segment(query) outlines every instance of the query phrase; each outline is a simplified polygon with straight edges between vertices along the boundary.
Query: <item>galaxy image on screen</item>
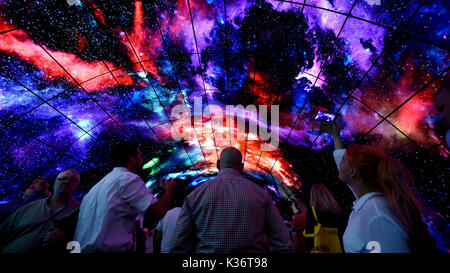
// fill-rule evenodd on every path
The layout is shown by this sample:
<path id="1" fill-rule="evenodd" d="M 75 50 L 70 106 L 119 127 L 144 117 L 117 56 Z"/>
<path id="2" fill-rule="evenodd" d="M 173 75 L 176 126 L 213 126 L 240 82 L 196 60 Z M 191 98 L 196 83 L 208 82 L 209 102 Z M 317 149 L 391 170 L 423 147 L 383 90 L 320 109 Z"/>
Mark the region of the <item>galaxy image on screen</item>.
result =
<path id="1" fill-rule="evenodd" d="M 322 111 L 318 111 L 317 116 L 316 114 L 315 120 L 332 121 L 334 120 L 335 116 L 335 114 L 331 113 L 324 112 Z"/>
<path id="2" fill-rule="evenodd" d="M 357 143 L 377 146 L 403 162 L 413 173 L 418 190 L 432 214 L 424 219 L 442 251 L 450 250 L 450 202 L 448 198 L 450 177 L 449 148 L 445 138 L 450 125 L 441 112 L 439 95 L 449 91 L 450 39 L 450 2 L 446 0 L 372 0 L 162 0 L 146 1 L 50 0 L 46 1 L 0 0 L 0 188 L 0 202 L 4 203 L 19 196 L 24 187 L 41 174 L 51 183 L 62 169 L 73 167 L 80 171 L 82 180 L 77 192 L 79 199 L 111 169 L 109 155 L 115 144 L 125 141 L 139 143 L 144 159 L 142 176 L 148 187 L 156 187 L 158 179 L 171 177 L 185 180 L 194 188 L 217 175 L 216 162 L 223 147 L 234 146 L 242 152 L 246 174 L 269 190 L 276 203 L 284 207 L 288 196 L 306 194 L 314 183 L 322 183 L 329 187 L 348 215 L 354 198 L 348 187 L 341 182 L 332 156 L 333 140 L 329 134 L 312 134 L 310 130 L 318 112 L 336 113 L 342 125 L 341 135 L 346 145 Z M 201 98 L 202 109 L 212 105 L 228 105 L 279 106 L 279 146 L 264 152 L 260 146 L 267 141 L 249 130 L 211 124 L 211 116 L 203 115 L 201 134 L 195 125 L 190 138 L 176 141 L 171 134 L 176 119 L 170 114 L 174 106 L 183 105 L 193 110 L 195 98 Z M 231 137 L 231 130 L 236 134 L 245 136 L 244 140 Z M 268 129 L 275 125 L 258 123 Z M 245 123 L 259 122 L 249 118 Z"/>

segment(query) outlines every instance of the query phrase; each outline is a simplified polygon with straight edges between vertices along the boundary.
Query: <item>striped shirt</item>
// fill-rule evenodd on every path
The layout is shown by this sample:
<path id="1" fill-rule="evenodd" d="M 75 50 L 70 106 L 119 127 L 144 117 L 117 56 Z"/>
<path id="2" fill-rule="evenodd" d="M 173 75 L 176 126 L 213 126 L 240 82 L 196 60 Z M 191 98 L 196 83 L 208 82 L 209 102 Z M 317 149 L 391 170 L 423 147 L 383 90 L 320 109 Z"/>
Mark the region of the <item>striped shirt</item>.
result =
<path id="1" fill-rule="evenodd" d="M 219 172 L 218 176 L 202 185 L 187 196 L 180 213 L 169 248 L 172 253 L 186 252 L 209 253 L 264 253 L 267 249 L 267 238 L 274 252 L 293 252 L 293 245 L 288 231 L 280 214 L 267 191 L 254 183 L 246 179 L 236 170 L 229 168 L 225 168 Z"/>

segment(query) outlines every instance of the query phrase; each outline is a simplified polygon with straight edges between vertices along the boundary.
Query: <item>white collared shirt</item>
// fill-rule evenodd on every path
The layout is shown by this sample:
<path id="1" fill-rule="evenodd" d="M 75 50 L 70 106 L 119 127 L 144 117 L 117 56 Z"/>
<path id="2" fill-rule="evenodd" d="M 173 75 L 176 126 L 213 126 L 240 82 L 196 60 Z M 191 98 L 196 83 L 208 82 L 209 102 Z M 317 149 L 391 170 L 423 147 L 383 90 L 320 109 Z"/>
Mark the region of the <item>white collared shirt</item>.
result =
<path id="1" fill-rule="evenodd" d="M 162 232 L 161 248 L 160 251 L 162 253 L 170 253 L 169 249 L 169 245 L 171 241 L 172 235 L 174 233 L 177 220 L 181 210 L 181 207 L 174 207 L 166 213 L 164 217 L 160 220 L 156 228 L 156 230 L 158 230 Z"/>
<path id="2" fill-rule="evenodd" d="M 81 252 L 120 252 L 131 251 L 133 247 L 133 239 L 135 228 L 135 222 L 138 215 L 146 212 L 149 206 L 157 200 L 149 189 L 146 188 L 143 180 L 137 175 L 130 172 L 127 168 L 121 167 L 116 167 L 90 190 L 81 203 L 77 226 L 75 231 L 74 240 L 79 242 L 81 247 Z"/>
<path id="3" fill-rule="evenodd" d="M 380 253 L 404 253 L 410 252 L 409 241 L 409 237 L 399 221 L 393 214 L 392 209 L 384 195 L 378 192 L 371 192 L 362 196 L 358 199 L 354 201 L 352 211 L 349 218 L 348 224 L 343 237 L 344 252 L 353 253 L 375 252 Z M 345 152 L 345 148 L 339 150 L 335 150 L 333 154 L 338 168 Z"/>

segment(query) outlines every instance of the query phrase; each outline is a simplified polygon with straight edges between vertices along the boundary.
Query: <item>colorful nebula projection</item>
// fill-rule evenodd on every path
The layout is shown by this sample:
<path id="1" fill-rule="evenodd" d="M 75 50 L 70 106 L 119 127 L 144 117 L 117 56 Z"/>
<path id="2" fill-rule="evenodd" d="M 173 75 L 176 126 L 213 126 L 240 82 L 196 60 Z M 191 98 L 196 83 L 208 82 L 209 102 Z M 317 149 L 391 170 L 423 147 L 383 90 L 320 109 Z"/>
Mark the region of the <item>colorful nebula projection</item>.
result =
<path id="1" fill-rule="evenodd" d="M 336 113 L 342 125 L 342 134 L 346 143 L 366 143 L 379 146 L 403 161 L 414 170 L 418 186 L 428 204 L 435 212 L 429 222 L 444 221 L 444 226 L 435 235 L 449 230 L 450 205 L 448 199 L 449 159 L 450 151 L 445 142 L 445 136 L 449 127 L 437 106 L 437 96 L 449 86 L 450 1 L 394 0 L 387 1 L 343 0 L 294 0 L 288 1 L 210 0 L 100 1 L 94 0 L 54 1 L 0 0 L 0 145 L 3 152 L 0 158 L 0 200 L 7 200 L 19 194 L 23 186 L 39 175 L 50 178 L 69 165 L 87 173 L 108 168 L 108 152 L 117 142 L 130 141 L 141 143 L 145 161 L 144 171 L 150 185 L 159 178 L 195 175 L 194 186 L 207 180 L 198 175 L 211 175 L 217 172 L 216 161 L 223 147 L 233 146 L 243 151 L 246 173 L 262 180 L 274 182 L 279 193 L 300 190 L 317 181 L 336 178 L 336 170 L 320 171 L 334 168 L 331 156 L 333 145 L 330 135 L 311 132 L 312 122 L 319 111 Z M 195 98 L 201 98 L 202 108 L 217 104 L 225 110 L 225 105 L 279 105 L 279 144 L 271 151 L 261 151 L 261 144 L 269 142 L 248 129 L 253 124 L 274 130 L 272 125 L 247 117 L 247 129 L 212 122 L 211 113 L 203 114 L 201 125 L 195 124 L 188 139 L 176 141 L 171 132 L 177 118 L 170 114 L 174 106 L 182 104 L 193 111 Z M 311 169 L 318 169 L 316 177 L 311 177 Z M 245 137 L 241 139 L 230 137 L 231 133 Z M 447 236 L 442 249 L 449 248 Z M 307 156 L 327 159 L 315 161 Z"/>

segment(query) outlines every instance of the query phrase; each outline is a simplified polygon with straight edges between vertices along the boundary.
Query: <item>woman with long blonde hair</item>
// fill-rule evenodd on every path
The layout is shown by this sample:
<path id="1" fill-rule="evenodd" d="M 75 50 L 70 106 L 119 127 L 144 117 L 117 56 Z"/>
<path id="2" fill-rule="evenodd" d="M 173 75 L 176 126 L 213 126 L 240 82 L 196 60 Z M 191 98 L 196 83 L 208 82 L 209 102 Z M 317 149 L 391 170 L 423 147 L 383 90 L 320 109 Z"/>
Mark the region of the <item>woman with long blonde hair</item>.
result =
<path id="1" fill-rule="evenodd" d="M 418 199 L 414 194 L 412 189 L 416 191 L 412 174 L 401 162 L 391 157 L 376 147 L 365 145 L 351 145 L 345 150 L 340 137 L 340 127 L 336 121 L 333 132 L 335 144 L 334 156 L 339 169 L 339 178 L 348 185 L 356 197 L 343 239 L 344 248 L 345 252 L 424 252 L 437 251 L 435 243 L 422 219 L 424 210 Z"/>

